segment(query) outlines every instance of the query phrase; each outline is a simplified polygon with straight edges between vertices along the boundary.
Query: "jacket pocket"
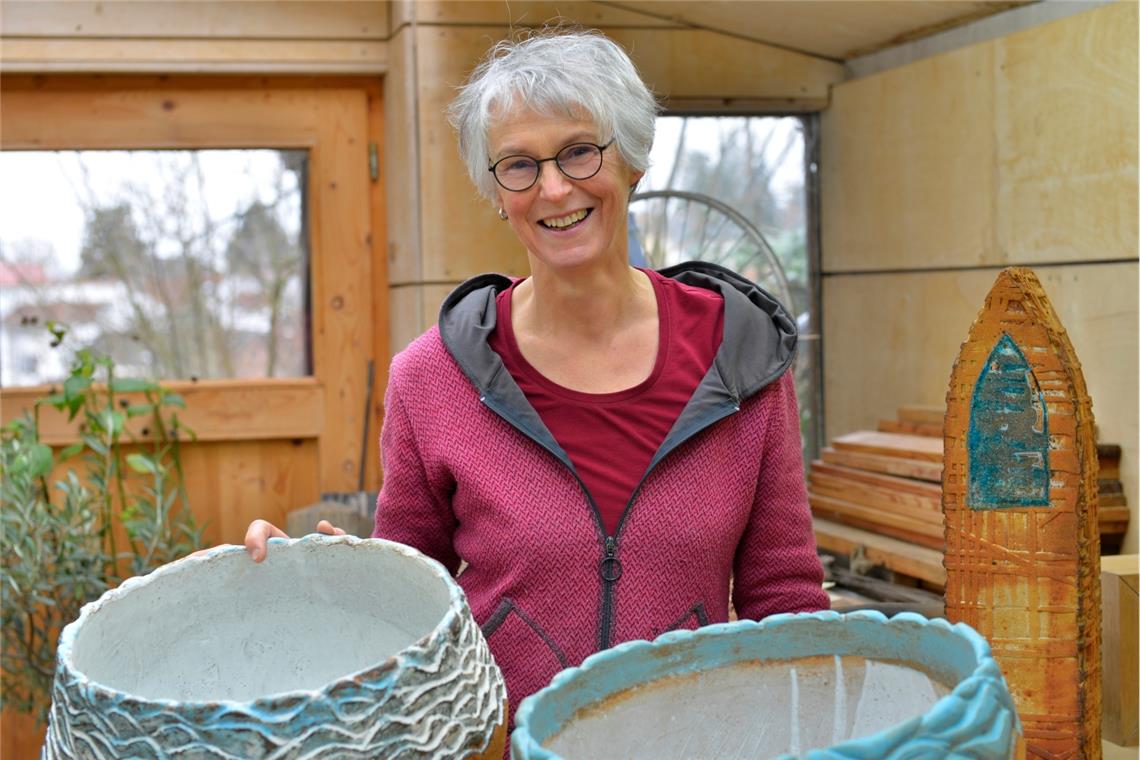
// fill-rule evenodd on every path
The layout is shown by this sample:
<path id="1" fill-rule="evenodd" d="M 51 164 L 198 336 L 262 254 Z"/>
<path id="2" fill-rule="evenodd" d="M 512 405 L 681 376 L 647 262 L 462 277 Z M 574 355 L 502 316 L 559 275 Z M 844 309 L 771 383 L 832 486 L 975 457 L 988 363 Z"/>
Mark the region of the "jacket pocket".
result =
<path id="1" fill-rule="evenodd" d="M 703 603 L 699 602 L 691 607 L 680 617 L 664 629 L 661 633 L 677 630 L 694 630 L 709 624 L 708 616 Z"/>
<path id="2" fill-rule="evenodd" d="M 513 711 L 525 697 L 546 686 L 555 674 L 569 665 L 565 654 L 548 633 L 529 615 L 519 608 L 512 599 L 504 597 L 492 615 L 481 627 L 493 655 L 506 681 Z"/>

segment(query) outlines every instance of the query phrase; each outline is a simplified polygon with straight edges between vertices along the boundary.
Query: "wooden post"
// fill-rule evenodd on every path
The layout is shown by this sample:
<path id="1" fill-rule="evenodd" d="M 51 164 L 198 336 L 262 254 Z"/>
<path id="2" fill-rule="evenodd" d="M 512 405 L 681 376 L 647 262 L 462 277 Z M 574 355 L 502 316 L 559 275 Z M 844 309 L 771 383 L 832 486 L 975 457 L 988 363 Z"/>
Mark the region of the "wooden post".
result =
<path id="1" fill-rule="evenodd" d="M 968 623 L 988 639 L 1013 694 L 1022 721 L 1027 757 L 1099 758 L 1101 753 L 1101 675 L 1097 460 L 1091 404 L 1077 357 L 1036 276 L 1029 269 L 1009 268 L 1000 273 L 968 335 L 951 374 L 944 431 L 943 506 L 946 534 L 946 615 L 951 621 Z"/>

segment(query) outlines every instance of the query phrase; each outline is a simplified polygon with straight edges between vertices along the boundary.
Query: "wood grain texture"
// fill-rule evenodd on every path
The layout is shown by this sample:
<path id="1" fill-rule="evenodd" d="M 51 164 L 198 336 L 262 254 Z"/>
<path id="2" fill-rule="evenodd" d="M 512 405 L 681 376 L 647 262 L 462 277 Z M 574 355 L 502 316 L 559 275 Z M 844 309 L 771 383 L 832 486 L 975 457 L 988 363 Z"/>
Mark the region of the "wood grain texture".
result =
<path id="1" fill-rule="evenodd" d="M 1101 696 L 1099 556 L 1096 453 L 1091 406 L 1078 359 L 1037 278 L 1029 270 L 1013 268 L 1000 273 L 955 362 L 947 395 L 943 489 L 946 538 L 946 614 L 953 622 L 966 622 L 988 638 L 1013 694 L 1024 726 L 1028 755 L 1044 757 L 1098 757 L 1100 753 L 1100 700 Z M 1048 506 L 983 508 L 970 502 L 969 472 L 971 427 L 990 423 L 986 417 L 971 418 L 975 388 L 1003 335 L 1013 341 L 1027 361 L 1045 405 L 1050 444 Z"/>
<path id="2" fill-rule="evenodd" d="M 837 85 L 821 121 L 822 265 L 824 271 L 862 271 L 1135 258 L 1137 235 L 1137 4 L 1120 1 L 1060 20 Z"/>
<path id="3" fill-rule="evenodd" d="M 944 586 L 946 577 L 941 551 L 918 546 L 870 531 L 860 529 L 813 516 L 813 526 L 818 547 L 828 551 L 849 555 L 859 547 L 863 547 L 865 555 L 872 563 L 884 565 L 892 571 L 923 580 L 938 586 Z"/>
<path id="4" fill-rule="evenodd" d="M 924 436 L 899 433 L 885 433 L 873 431 L 855 431 L 835 438 L 831 443 L 836 449 L 853 451 L 872 454 L 894 456 L 902 458 L 936 463 L 942 461 L 942 445 L 940 440 Z"/>
<path id="5" fill-rule="evenodd" d="M 313 318 L 312 337 L 315 376 L 326 388 L 325 427 L 320 436 L 320 471 L 323 490 L 344 491 L 357 490 L 365 415 L 367 363 L 374 348 L 372 292 L 378 283 L 374 280 L 370 221 L 374 212 L 370 202 L 371 189 L 368 166 L 369 106 L 365 91 L 337 90 L 318 92 L 315 104 L 318 115 L 310 167 L 309 186 Z"/>
<path id="6" fill-rule="evenodd" d="M 324 389 L 312 378 L 297 379 L 170 381 L 162 383 L 165 388 L 184 397 L 186 408 L 177 410 L 180 420 L 191 430 L 198 441 L 217 441 L 315 438 L 324 427 Z M 78 442 L 78 421 L 68 422 L 65 414 L 46 406 L 40 410 L 40 438 L 52 447 Z M 32 410 L 35 401 L 52 393 L 51 385 L 5 389 L 0 419 L 4 424 Z M 144 418 L 133 418 L 127 421 L 128 429 L 142 440 L 151 439 Z M 141 401 L 140 394 L 122 394 L 131 404 Z"/>
<path id="7" fill-rule="evenodd" d="M 1116 744 L 1134 746 L 1140 741 L 1138 683 L 1140 640 L 1138 636 L 1138 582 L 1140 578 L 1140 562 L 1136 554 L 1102 558 L 1100 578 L 1104 620 L 1103 667 L 1103 722 L 1104 738 Z"/>
<path id="8" fill-rule="evenodd" d="M 388 10 L 386 2 L 300 1 L 281 3 L 258 0 L 171 2 L 137 0 L 131 3 L 41 0 L 13 0 L 4 3 L 0 69 L 7 71 L 45 72 L 60 71 L 106 72 L 263 73 L 381 73 L 388 70 Z"/>
<path id="9" fill-rule="evenodd" d="M 843 466 L 937 483 L 941 481 L 942 465 L 934 462 L 913 460 L 906 458 L 826 447 L 820 451 L 822 462 Z"/>

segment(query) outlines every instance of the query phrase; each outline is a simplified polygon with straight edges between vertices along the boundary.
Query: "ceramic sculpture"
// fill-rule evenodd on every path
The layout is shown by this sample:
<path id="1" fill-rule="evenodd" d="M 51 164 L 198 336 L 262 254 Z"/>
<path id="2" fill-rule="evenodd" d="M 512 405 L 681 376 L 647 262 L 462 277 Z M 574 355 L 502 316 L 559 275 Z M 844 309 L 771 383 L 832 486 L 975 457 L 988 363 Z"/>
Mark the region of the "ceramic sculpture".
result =
<path id="1" fill-rule="evenodd" d="M 971 625 L 988 639 L 1007 678 L 1024 727 L 1028 757 L 1100 757 L 1100 612 L 1097 461 L 1091 405 L 1077 357 L 1037 278 L 1027 269 L 1011 268 L 1000 273 L 952 369 L 944 428 L 943 507 L 945 527 L 946 616 Z"/>
<path id="2" fill-rule="evenodd" d="M 966 626 L 904 613 L 888 619 L 878 612 L 775 615 L 761 622 L 741 621 L 664 634 L 652 642 L 629 642 L 589 657 L 581 666 L 562 671 L 547 688 L 521 702 L 510 742 L 514 760 L 544 760 L 607 757 L 669 759 L 694 757 L 739 758 L 797 757 L 814 760 L 971 757 L 981 760 L 1008 760 L 1015 745 L 1018 721 L 1010 695 L 985 640 Z"/>
<path id="3" fill-rule="evenodd" d="M 347 757 L 421 758 L 502 757 L 506 726 L 506 687 L 461 591 L 442 566 L 407 547 L 380 539 L 314 536 L 292 540 L 272 539 L 269 559 L 256 565 L 241 547 L 223 547 L 164 566 L 145 577 L 131 579 L 84 608 L 76 621 L 64 629 L 61 637 L 44 758 L 276 758 Z"/>

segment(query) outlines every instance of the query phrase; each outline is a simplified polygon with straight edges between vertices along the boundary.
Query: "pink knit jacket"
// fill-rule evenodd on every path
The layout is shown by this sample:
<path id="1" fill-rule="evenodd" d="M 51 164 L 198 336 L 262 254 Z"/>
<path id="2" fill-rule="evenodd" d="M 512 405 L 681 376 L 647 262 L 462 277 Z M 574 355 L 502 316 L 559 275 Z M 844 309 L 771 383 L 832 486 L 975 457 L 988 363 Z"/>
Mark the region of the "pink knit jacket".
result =
<path id="1" fill-rule="evenodd" d="M 486 275 L 462 285 L 444 304 L 440 322 L 392 360 L 381 447 L 385 477 L 378 505 L 374 535 L 412 545 L 456 573 L 462 560 L 468 564 L 458 579 L 505 678 L 512 707 L 548 683 L 558 671 L 616 643 L 727 620 L 730 578 L 734 578 L 732 603 L 740 617 L 758 619 L 777 612 L 812 611 L 827 607 L 806 497 L 795 390 L 789 367 L 795 346 L 794 323 L 777 303 L 745 280 L 712 265 L 685 265 L 662 271 L 689 284 L 719 289 L 725 299 L 725 336 L 716 360 L 643 478 L 613 535 L 606 534 L 591 498 L 567 459 L 485 341 L 495 321 L 494 297 L 510 280 Z"/>

